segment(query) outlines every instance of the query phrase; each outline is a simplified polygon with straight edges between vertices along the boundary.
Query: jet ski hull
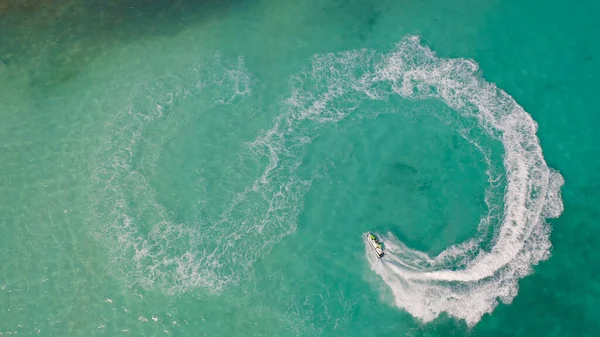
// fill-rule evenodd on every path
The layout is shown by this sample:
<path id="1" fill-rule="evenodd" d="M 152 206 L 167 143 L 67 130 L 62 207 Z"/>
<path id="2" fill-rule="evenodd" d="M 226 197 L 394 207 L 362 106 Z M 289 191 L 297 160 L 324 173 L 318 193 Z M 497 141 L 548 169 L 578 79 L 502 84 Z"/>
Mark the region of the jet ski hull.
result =
<path id="1" fill-rule="evenodd" d="M 385 254 L 379 241 L 372 233 L 367 233 L 366 237 L 369 244 L 378 258 L 382 258 Z"/>

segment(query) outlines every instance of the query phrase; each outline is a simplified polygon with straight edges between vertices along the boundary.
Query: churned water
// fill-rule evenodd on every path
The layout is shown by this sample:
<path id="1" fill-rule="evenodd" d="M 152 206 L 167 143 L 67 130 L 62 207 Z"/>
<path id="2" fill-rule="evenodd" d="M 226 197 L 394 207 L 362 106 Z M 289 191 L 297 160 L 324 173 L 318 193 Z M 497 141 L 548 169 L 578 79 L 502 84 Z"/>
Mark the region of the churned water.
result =
<path id="1" fill-rule="evenodd" d="M 151 3 L 139 0 L 128 3 L 73 2 L 0 2 L 0 212 L 1 216 L 0 335 L 91 336 L 595 336 L 600 333 L 597 242 L 599 153 L 597 84 L 600 68 L 596 58 L 600 48 L 597 3 L 542 2 L 338 1 L 251 1 Z M 387 255 L 378 260 L 364 239 L 367 231 L 380 235 Z"/>

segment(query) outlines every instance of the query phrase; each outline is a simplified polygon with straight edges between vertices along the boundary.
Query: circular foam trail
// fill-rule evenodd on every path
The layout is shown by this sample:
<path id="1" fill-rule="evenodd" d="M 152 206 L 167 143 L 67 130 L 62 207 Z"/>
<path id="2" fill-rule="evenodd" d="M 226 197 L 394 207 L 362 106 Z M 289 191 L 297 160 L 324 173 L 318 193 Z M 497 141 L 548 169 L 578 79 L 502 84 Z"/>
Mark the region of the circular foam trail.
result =
<path id="1" fill-rule="evenodd" d="M 535 122 L 510 96 L 482 78 L 475 63 L 464 59 L 443 59 L 421 44 L 417 37 L 408 37 L 399 42 L 393 51 L 383 54 L 368 50 L 360 50 L 314 56 L 311 68 L 293 77 L 291 97 L 284 101 L 272 127 L 247 144 L 248 156 L 267 159 L 264 170 L 251 180 L 245 190 L 232 196 L 230 202 L 217 217 L 200 219 L 191 224 L 178 224 L 169 218 L 167 210 L 157 202 L 155 192 L 147 181 L 146 172 L 134 164 L 136 144 L 147 140 L 144 136 L 145 128 L 153 122 L 170 123 L 168 107 L 188 98 L 204 99 L 206 109 L 222 104 L 228 104 L 251 93 L 251 81 L 243 65 L 228 66 L 219 64 L 201 68 L 190 83 L 176 78 L 163 79 L 157 84 L 141 84 L 131 102 L 143 101 L 142 106 L 134 104 L 114 119 L 107 143 L 95 156 L 98 169 L 94 178 L 96 211 L 106 225 L 104 234 L 115 242 L 115 259 L 123 275 L 144 285 L 158 287 L 171 294 L 201 287 L 217 292 L 230 283 L 239 281 L 242 274 L 251 270 L 252 263 L 283 237 L 295 232 L 297 217 L 302 208 L 304 196 L 316 174 L 308 180 L 299 175 L 306 145 L 327 130 L 326 126 L 337 123 L 352 114 L 359 118 L 364 118 L 355 110 L 366 100 L 384 100 L 394 94 L 409 99 L 437 99 L 448 105 L 456 114 L 449 119 L 465 128 L 476 127 L 488 137 L 500 142 L 504 148 L 503 171 L 498 173 L 488 149 L 468 132 L 460 133 L 482 152 L 489 167 L 490 188 L 487 195 L 488 213 L 482 216 L 477 235 L 463 243 L 451 246 L 434 258 L 409 248 L 389 233 L 384 238 L 388 254 L 380 260 L 367 253 L 370 266 L 392 290 L 396 304 L 424 322 L 431 321 L 443 312 L 473 325 L 496 307 L 499 299 L 508 304 L 516 296 L 519 279 L 530 273 L 532 266 L 549 256 L 549 228 L 544 218 L 558 216 L 563 211 L 560 191 L 563 181 L 561 175 L 547 167 L 537 138 Z M 505 196 L 497 197 L 500 184 Z"/>
<path id="2" fill-rule="evenodd" d="M 531 272 L 531 267 L 549 256 L 549 227 L 545 222 L 545 217 L 557 217 L 562 211 L 560 192 L 563 180 L 559 174 L 546 166 L 536 134 L 537 126 L 530 116 L 507 94 L 478 75 L 478 65 L 471 60 L 438 58 L 431 50 L 420 44 L 418 37 L 408 37 L 401 41 L 392 52 L 385 54 L 364 50 L 314 56 L 312 68 L 294 77 L 293 96 L 287 100 L 284 111 L 277 119 L 274 126 L 251 144 L 272 159 L 261 180 L 268 181 L 270 176 L 292 175 L 297 165 L 295 147 L 301 147 L 319 134 L 324 125 L 338 122 L 352 114 L 364 100 L 385 100 L 391 95 L 399 95 L 408 99 L 438 99 L 448 105 L 457 115 L 450 119 L 461 121 L 474 120 L 489 138 L 500 141 L 504 149 L 503 166 L 504 198 L 493 198 L 494 188 L 489 188 L 487 200 L 489 212 L 482 217 L 477 235 L 464 243 L 451 246 L 435 257 L 411 249 L 389 234 L 384 238 L 388 253 L 382 260 L 374 258 L 367 248 L 367 256 L 372 268 L 392 290 L 396 304 L 424 322 L 431 321 L 443 312 L 465 321 L 471 326 L 496 307 L 499 299 L 508 304 L 517 294 L 518 280 Z M 466 132 L 465 137 L 484 154 L 489 167 L 488 174 L 491 186 L 497 186 L 502 179 L 494 170 L 488 151 L 475 139 L 469 139 Z M 491 226 L 494 234 L 486 249 L 482 246 L 486 241 Z"/>
<path id="3" fill-rule="evenodd" d="M 398 305 L 405 308 L 413 315 L 425 321 L 430 321 L 442 312 L 464 319 L 471 326 L 477 323 L 483 314 L 491 312 L 497 304 L 498 298 L 508 304 L 516 296 L 518 280 L 531 272 L 531 266 L 549 257 L 549 229 L 544 217 L 556 217 L 563 211 L 560 190 L 563 180 L 561 175 L 547 167 L 536 134 L 537 126 L 530 116 L 508 95 L 476 74 L 477 65 L 471 61 L 460 59 L 438 59 L 432 51 L 418 44 L 418 39 L 412 37 L 400 43 L 395 51 L 385 56 L 374 77 L 378 80 L 391 81 L 394 92 L 406 97 L 441 99 L 462 116 L 476 118 L 489 135 L 501 141 L 505 151 L 503 163 L 506 173 L 506 183 L 504 199 L 504 213 L 496 230 L 490 251 L 480 250 L 475 256 L 470 257 L 466 267 L 456 270 L 449 268 L 441 261 L 413 253 L 415 259 L 410 261 L 400 259 L 406 265 L 401 267 L 392 259 L 381 262 L 375 269 L 392 288 Z M 471 241 L 451 248 L 451 256 L 462 257 L 472 250 Z M 398 257 L 411 252 L 408 247 L 397 245 Z"/>
<path id="4" fill-rule="evenodd" d="M 138 284 L 148 288 L 157 288 L 168 294 L 175 294 L 197 289 L 217 292 L 249 275 L 253 261 L 267 253 L 281 238 L 295 231 L 295 220 L 302 206 L 302 196 L 309 183 L 300 179 L 270 182 L 261 180 L 260 174 L 255 175 L 245 165 L 249 163 L 257 165 L 259 159 L 256 154 L 240 143 L 239 162 L 226 162 L 228 166 L 248 184 L 236 192 L 228 183 L 216 191 L 221 199 L 209 210 L 218 209 L 217 213 L 178 222 L 171 211 L 163 204 L 151 179 L 160 159 L 164 144 L 178 133 L 181 127 L 192 124 L 200 117 L 224 106 L 235 105 L 236 111 L 248 108 L 239 105 L 252 94 L 252 80 L 241 59 L 232 64 L 218 60 L 198 66 L 185 73 L 164 77 L 139 84 L 132 93 L 128 107 L 117 114 L 107 126 L 107 137 L 99 150 L 94 153 L 95 172 L 91 197 L 94 203 L 94 210 L 101 223 L 99 236 L 107 242 L 112 252 L 116 276 L 124 278 L 129 285 Z M 214 197 L 204 192 L 198 194 L 197 204 L 210 203 Z M 197 182 L 201 192 L 206 179 L 201 176 Z"/>

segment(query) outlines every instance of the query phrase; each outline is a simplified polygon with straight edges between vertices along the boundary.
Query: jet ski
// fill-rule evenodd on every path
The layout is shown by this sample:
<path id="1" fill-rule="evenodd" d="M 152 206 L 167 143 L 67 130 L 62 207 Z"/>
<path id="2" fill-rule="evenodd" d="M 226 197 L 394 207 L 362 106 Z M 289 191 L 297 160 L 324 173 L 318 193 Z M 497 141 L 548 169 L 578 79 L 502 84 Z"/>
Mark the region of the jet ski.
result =
<path id="1" fill-rule="evenodd" d="M 369 244 L 373 249 L 378 258 L 382 258 L 385 254 L 382 248 L 382 246 L 380 242 L 377 237 L 373 234 L 371 233 L 367 233 L 367 240 Z"/>

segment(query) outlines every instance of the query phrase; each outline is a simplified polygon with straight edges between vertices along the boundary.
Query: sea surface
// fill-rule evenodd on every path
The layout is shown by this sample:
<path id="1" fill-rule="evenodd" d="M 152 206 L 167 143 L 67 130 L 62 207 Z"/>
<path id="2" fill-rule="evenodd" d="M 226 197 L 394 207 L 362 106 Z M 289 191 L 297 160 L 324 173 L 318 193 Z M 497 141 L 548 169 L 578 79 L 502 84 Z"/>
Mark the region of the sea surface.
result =
<path id="1" fill-rule="evenodd" d="M 97 1 L 0 1 L 0 336 L 439 336 L 600 336 L 600 244 L 596 237 L 600 230 L 600 1 L 351 0 Z M 381 237 L 386 255 L 378 260 L 364 238 L 369 231 Z"/>

